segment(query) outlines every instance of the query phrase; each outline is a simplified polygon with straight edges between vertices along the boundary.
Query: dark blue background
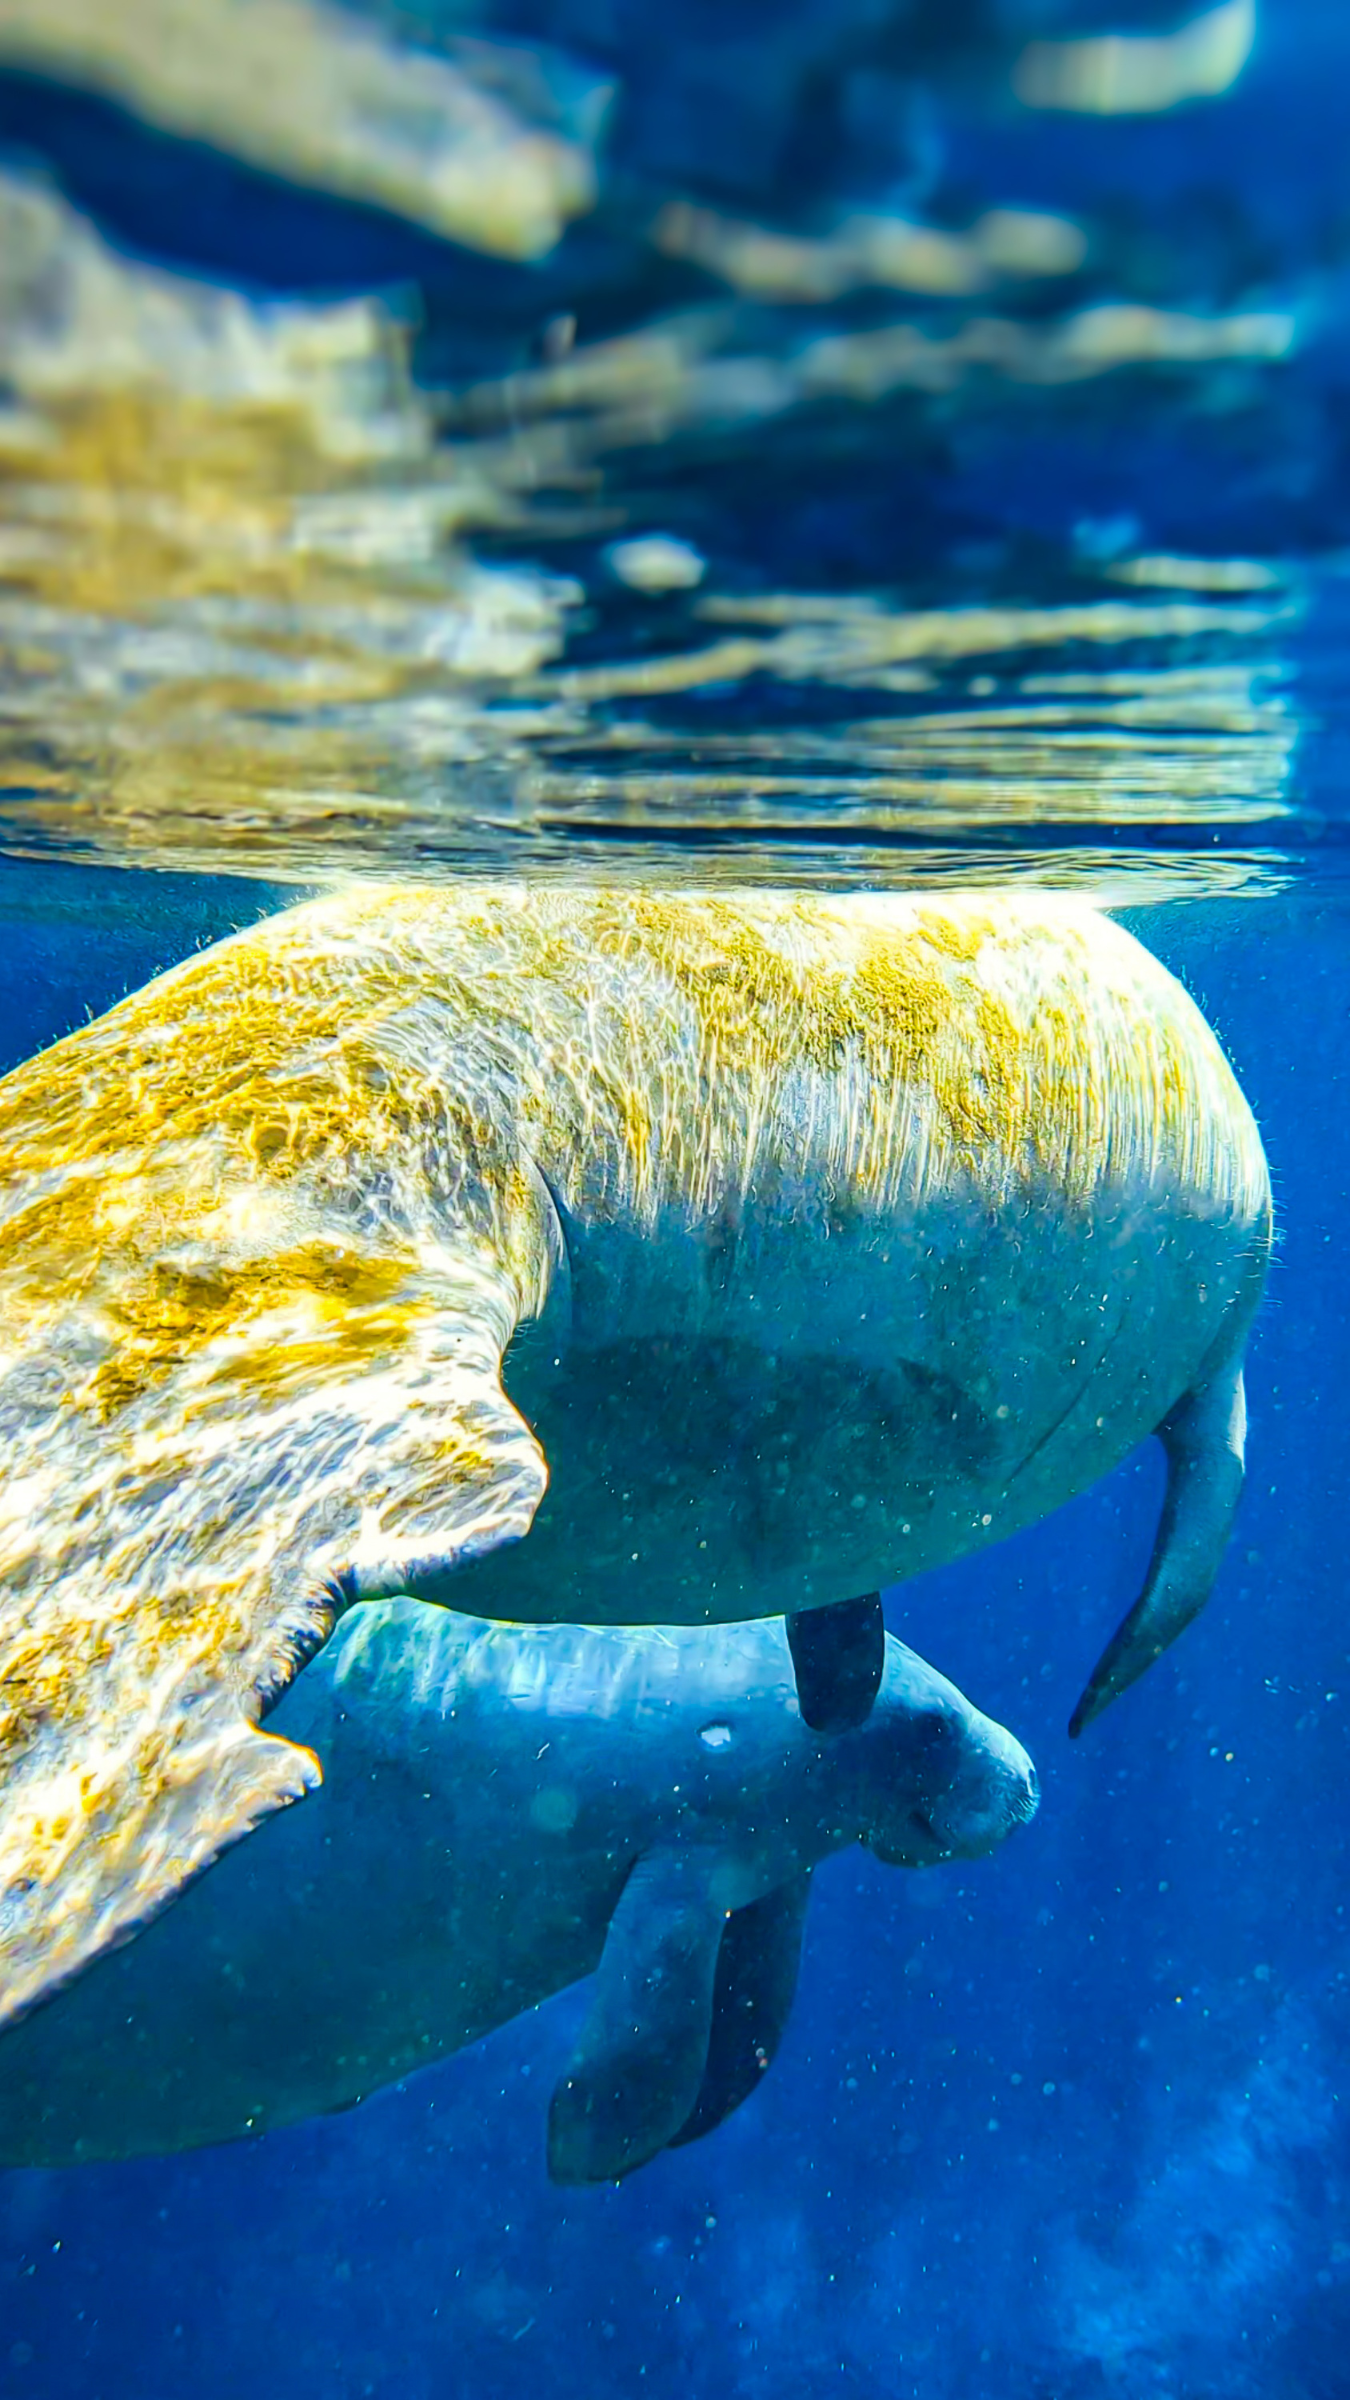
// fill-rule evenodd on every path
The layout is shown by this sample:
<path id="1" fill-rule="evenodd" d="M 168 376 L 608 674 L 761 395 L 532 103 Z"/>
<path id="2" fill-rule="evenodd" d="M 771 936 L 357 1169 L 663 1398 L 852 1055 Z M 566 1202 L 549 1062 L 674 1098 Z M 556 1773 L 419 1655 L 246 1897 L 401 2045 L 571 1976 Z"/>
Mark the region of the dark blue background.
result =
<path id="1" fill-rule="evenodd" d="M 799 2005 L 777 2066 L 753 2101 L 713 2141 L 664 2158 L 617 2190 L 559 2196 L 543 2176 L 543 2110 L 579 2006 L 574 1995 L 353 2113 L 243 2147 L 163 2163 L 0 2177 L 0 2376 L 7 2394 L 98 2400 L 233 2400 L 238 2391 L 409 2400 L 462 2392 L 593 2400 L 598 2390 L 668 2400 L 856 2394 L 879 2400 L 1084 2400 L 1089 2395 L 1341 2400 L 1350 2386 L 1350 2149 L 1341 2102 L 1347 2037 L 1345 1467 L 1350 917 L 1306 898 L 1163 910 L 1132 921 L 1186 978 L 1222 1032 L 1261 1121 L 1275 1170 L 1281 1246 L 1251 1350 L 1251 1476 L 1235 1543 L 1210 1610 L 1166 1660 L 1074 1748 L 1063 1727 L 1086 1670 L 1137 1585 L 1153 1533 L 1161 1475 L 1151 1454 L 1014 1544 L 892 1596 L 891 1622 L 1031 1746 L 1045 1786 L 1039 1821 L 982 1866 L 908 1878 L 851 1855 L 819 1875 Z M 0 1047 L 5 1065 L 269 897 L 254 886 L 154 881 L 12 868 L 0 973 Z"/>

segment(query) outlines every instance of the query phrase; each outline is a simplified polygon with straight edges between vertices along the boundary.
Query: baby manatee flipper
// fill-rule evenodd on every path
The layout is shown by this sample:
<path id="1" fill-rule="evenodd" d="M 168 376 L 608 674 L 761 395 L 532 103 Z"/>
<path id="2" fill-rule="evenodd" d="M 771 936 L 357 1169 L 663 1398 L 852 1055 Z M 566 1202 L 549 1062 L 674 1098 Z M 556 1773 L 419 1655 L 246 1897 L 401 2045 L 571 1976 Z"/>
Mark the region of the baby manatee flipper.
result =
<path id="1" fill-rule="evenodd" d="M 724 1928 L 719 1953 L 707 2063 L 695 2108 L 668 2146 L 680 2146 L 710 2133 L 751 2095 L 776 2055 L 795 1999 L 810 1883 L 809 1870 L 731 1915 Z"/>
<path id="2" fill-rule="evenodd" d="M 571 2058 L 551 2098 L 548 2135 L 548 2168 L 555 2184 L 582 2184 L 615 2180 L 647 2161 L 680 2131 L 697 2105 L 708 2059 L 719 1954 L 727 1914 L 713 1891 L 719 1860 L 716 1851 L 663 1848 L 646 1853 L 634 1866 L 612 1916 L 597 1976 L 593 2003 Z"/>
<path id="3" fill-rule="evenodd" d="M 1069 1733 L 1074 1738 L 1116 1697 L 1142 1675 L 1204 1606 L 1217 1575 L 1243 1486 L 1246 1412 L 1240 1354 L 1218 1369 L 1206 1383 L 1186 1394 L 1157 1430 L 1167 1458 L 1167 1485 L 1160 1523 L 1144 1589 L 1106 1647 L 1070 1720 Z"/>
<path id="4" fill-rule="evenodd" d="M 790 1614 L 786 1621 L 801 1716 L 808 1726 L 820 1733 L 840 1733 L 861 1724 L 869 1715 L 882 1681 L 885 1661 L 885 1629 L 880 1595 L 873 1595 Z"/>

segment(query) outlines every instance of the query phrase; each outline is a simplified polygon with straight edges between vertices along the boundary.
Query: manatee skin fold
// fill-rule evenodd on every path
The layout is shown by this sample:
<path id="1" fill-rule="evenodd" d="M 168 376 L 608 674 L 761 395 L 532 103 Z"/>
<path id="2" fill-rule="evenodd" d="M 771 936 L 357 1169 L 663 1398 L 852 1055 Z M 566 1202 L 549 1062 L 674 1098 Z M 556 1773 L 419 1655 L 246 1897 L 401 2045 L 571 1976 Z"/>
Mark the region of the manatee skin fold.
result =
<path id="1" fill-rule="evenodd" d="M 555 2180 L 594 2183 L 626 2174 L 668 2144 L 710 2131 L 758 2086 L 790 2015 L 811 1874 L 833 1852 L 861 1840 L 886 1862 L 915 1867 L 986 1855 L 1036 1809 L 1035 1771 L 1018 1742 L 892 1636 L 879 1698 L 865 1723 L 843 1736 L 818 1737 L 800 1719 L 781 1621 L 711 1629 L 505 1628 L 403 1599 L 358 1604 L 277 1707 L 280 1731 L 323 1757 L 326 1781 L 306 1808 L 281 1812 L 227 1853 L 146 1928 L 0 2036 L 0 2165 L 48 2165 L 176 2150 L 256 2133 L 352 2103 L 594 1973 L 592 2008 L 551 2104 L 548 2157 Z"/>
<path id="2" fill-rule="evenodd" d="M 350 1605 L 403 1592 L 492 1620 L 709 1625 L 789 1618 L 802 1705 L 818 1731 L 843 1730 L 865 1710 L 883 1661 L 876 1591 L 1032 1524 L 1163 1428 L 1172 1484 L 1148 1592 L 1098 1667 L 1076 1722 L 1104 1707 L 1203 1603 L 1237 1494 L 1241 1353 L 1270 1246 L 1269 1180 L 1256 1126 L 1216 1041 L 1182 987 L 1125 931 L 1087 906 L 1036 894 L 807 897 L 471 885 L 353 887 L 274 917 L 189 960 L 0 1082 L 0 2024 L 134 1932 L 231 1842 L 319 1781 L 316 1756 L 261 1720 Z"/>

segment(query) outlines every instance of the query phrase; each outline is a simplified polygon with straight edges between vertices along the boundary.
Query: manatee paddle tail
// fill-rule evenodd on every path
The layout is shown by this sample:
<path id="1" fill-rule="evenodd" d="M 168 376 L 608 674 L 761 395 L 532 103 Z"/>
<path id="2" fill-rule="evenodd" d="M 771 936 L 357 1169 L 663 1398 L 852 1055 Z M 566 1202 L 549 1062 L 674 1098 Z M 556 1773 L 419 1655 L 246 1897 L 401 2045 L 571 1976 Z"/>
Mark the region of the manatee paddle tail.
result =
<path id="1" fill-rule="evenodd" d="M 1243 1487 L 1246 1425 L 1245 1393 L 1241 1363 L 1234 1359 L 1199 1391 L 1188 1394 L 1158 1429 L 1169 1469 L 1163 1511 L 1144 1590 L 1103 1652 L 1067 1728 L 1072 1739 L 1148 1669 L 1203 1608 L 1208 1600 L 1225 1551 Z"/>

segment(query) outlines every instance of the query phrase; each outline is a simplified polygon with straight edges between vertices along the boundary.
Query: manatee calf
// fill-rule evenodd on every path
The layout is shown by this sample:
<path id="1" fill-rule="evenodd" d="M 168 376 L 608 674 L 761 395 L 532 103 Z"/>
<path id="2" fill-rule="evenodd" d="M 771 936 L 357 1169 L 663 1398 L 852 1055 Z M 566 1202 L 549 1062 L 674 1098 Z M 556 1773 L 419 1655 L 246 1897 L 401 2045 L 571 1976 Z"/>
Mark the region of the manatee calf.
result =
<path id="1" fill-rule="evenodd" d="M 548 2164 L 557 2181 L 619 2177 L 661 2148 L 708 2132 L 748 2095 L 773 2057 L 792 2005 L 811 1871 L 831 1852 L 860 1839 L 888 1862 L 913 1866 L 984 1855 L 1036 1808 L 1035 1775 L 1019 1743 L 892 1637 L 877 1703 L 862 1726 L 837 1738 L 814 1735 L 799 1717 L 784 1629 L 773 1621 L 713 1630 L 507 1629 L 400 1599 L 357 1606 L 280 1704 L 277 1725 L 323 1758 L 323 1793 L 230 1853 L 148 1929 L 0 2039 L 0 2164 L 59 2164 L 220 2141 L 339 2107 L 471 2040 L 598 1967 L 592 2009 L 551 2102 Z"/>
<path id="2" fill-rule="evenodd" d="M 1182 988 L 1126 933 L 1093 909 L 1034 895 L 811 898 L 479 887 L 354 889 L 277 916 L 188 961 L 0 1082 L 0 2011 L 12 2016 L 148 1916 L 224 1846 L 317 1779 L 306 1752 L 257 1728 L 268 1707 L 352 1602 L 402 1591 L 494 1618 L 703 1623 L 785 1613 L 804 1715 L 823 1729 L 864 1715 L 882 1672 L 879 1585 L 957 1557 L 1035 1520 L 1161 1432 L 1169 1489 L 1147 1586 L 1087 1686 L 1078 1725 L 1136 1677 L 1205 1601 L 1239 1493 L 1243 1442 L 1242 1348 L 1269 1251 L 1269 1180 L 1256 1127 L 1215 1040 Z"/>

